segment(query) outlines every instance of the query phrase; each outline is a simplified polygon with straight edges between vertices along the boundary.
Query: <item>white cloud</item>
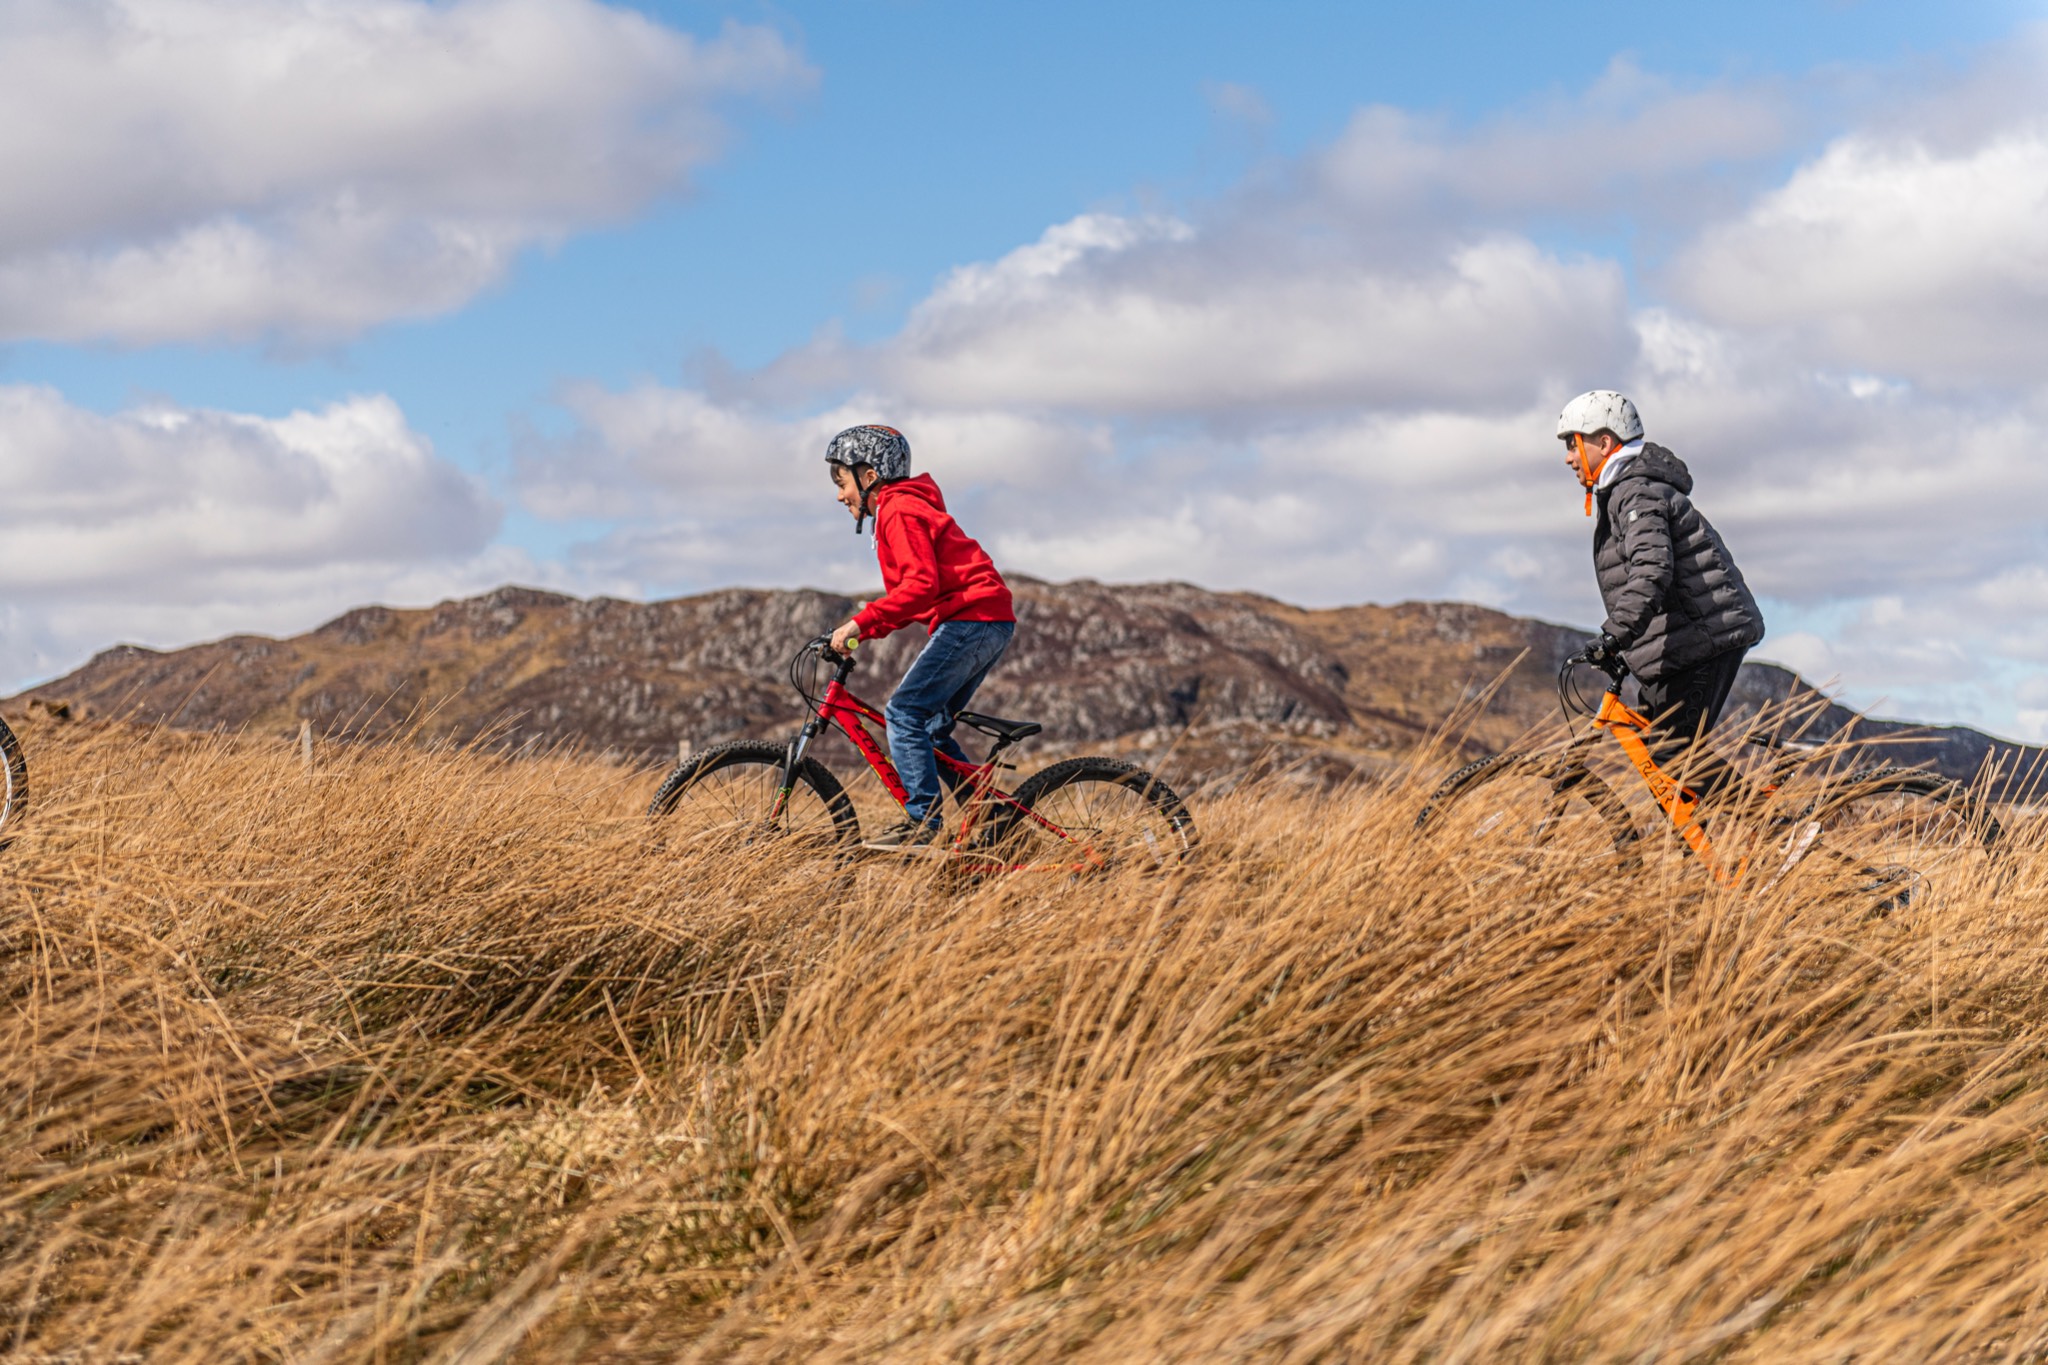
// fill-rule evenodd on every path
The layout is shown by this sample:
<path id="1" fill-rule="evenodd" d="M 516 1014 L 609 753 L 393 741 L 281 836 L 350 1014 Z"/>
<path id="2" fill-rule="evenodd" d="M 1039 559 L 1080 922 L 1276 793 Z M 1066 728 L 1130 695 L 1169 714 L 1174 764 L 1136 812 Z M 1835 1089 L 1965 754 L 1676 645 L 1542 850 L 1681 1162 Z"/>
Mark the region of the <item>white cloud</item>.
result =
<path id="1" fill-rule="evenodd" d="M 1702 315 L 1733 327 L 1792 331 L 1823 364 L 1849 365 L 1938 383 L 2039 382 L 2039 358 L 2048 345 L 2048 121 L 2005 129 L 1966 152 L 1943 153 L 1912 137 L 1843 136 L 1737 219 L 1710 228 L 1679 259 L 1673 270 L 1673 286 Z"/>
<path id="2" fill-rule="evenodd" d="M 1367 262 L 1297 259 L 1270 268 L 1180 235 L 1147 238 L 1064 257 L 1055 269 L 1014 269 L 1012 259 L 950 281 L 915 311 L 904 331 L 876 360 L 882 382 L 927 404 L 1055 406 L 1101 413 L 1211 413 L 1245 408 L 1290 409 L 1337 405 L 1415 406 L 1465 404 L 1488 408 L 1525 401 L 1531 389 L 1575 369 L 1621 360 L 1627 336 L 1623 278 L 1611 262 L 1561 261 L 1521 239 L 1495 238 L 1454 246 L 1427 268 L 1380 269 Z M 1025 252 L 1038 252 L 1076 224 L 1068 224 Z"/>
<path id="3" fill-rule="evenodd" d="M 298 630 L 365 600 L 423 600 L 547 573 L 521 552 L 492 544 L 501 509 L 478 481 L 439 458 L 389 398 L 369 395 L 275 418 L 175 407 L 151 407 L 105 416 L 75 407 L 47 387 L 3 386 L 0 390 L 0 594 L 10 609 L 0 628 L 8 662 L 2 686 L 48 674 L 115 640 L 168 645 L 231 630 Z"/>
<path id="4" fill-rule="evenodd" d="M 1444 242 L 1427 259 L 1379 261 L 1352 251 L 1303 248 L 1275 258 L 1266 243 L 1225 223 L 1206 233 L 1177 220 L 1090 214 L 1058 225 L 997 261 L 958 268 L 914 309 L 900 334 L 874 347 L 853 347 L 829 336 L 785 357 L 746 387 L 759 396 L 785 398 L 838 385 L 875 387 L 924 407 L 1061 409 L 1098 415 L 1197 418 L 1352 407 L 1519 406 L 1579 373 L 1609 372 L 1625 363 L 1633 343 L 1622 271 L 1611 261 L 1559 257 L 1510 234 Z"/>
<path id="5" fill-rule="evenodd" d="M 0 337 L 135 342 L 280 334 L 315 339 L 345 336 L 382 320 L 443 312 L 501 276 L 520 249 L 631 213 L 685 183 L 722 143 L 721 101 L 791 90 L 809 79 L 804 65 L 771 31 L 735 25 L 704 41 L 593 0 L 14 0 L 0 13 Z"/>

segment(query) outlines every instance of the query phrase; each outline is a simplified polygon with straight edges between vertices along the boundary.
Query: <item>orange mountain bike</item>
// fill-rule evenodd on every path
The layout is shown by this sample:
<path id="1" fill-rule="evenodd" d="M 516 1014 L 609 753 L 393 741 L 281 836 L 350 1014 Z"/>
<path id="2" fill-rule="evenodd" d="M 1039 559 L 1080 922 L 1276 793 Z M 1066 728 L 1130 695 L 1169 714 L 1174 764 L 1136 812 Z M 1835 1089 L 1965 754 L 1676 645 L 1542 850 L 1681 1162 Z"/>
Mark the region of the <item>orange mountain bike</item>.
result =
<path id="1" fill-rule="evenodd" d="M 1117 866 L 1164 868 L 1187 861 L 1196 846 L 1195 824 L 1184 801 L 1148 771 L 1118 759 L 1100 756 L 1070 758 L 1034 773 L 1009 793 L 996 785 L 1006 749 L 1042 731 L 1042 725 L 962 711 L 953 720 L 992 737 L 991 749 L 979 765 L 937 753 L 943 787 L 960 819 L 944 845 L 934 844 L 960 867 L 975 872 L 1039 870 L 1091 871 Z M 908 796 L 889 756 L 868 725 L 887 730 L 883 712 L 853 694 L 845 683 L 855 664 L 853 653 L 836 654 L 823 636 L 806 643 L 792 661 L 789 678 L 811 715 L 799 734 L 788 743 L 742 740 L 719 744 L 684 760 L 664 779 L 648 814 L 683 821 L 693 837 L 724 838 L 747 843 L 774 838 L 851 852 L 860 842 L 859 816 L 838 778 L 807 751 L 829 724 L 843 732 L 899 806 Z"/>
<path id="2" fill-rule="evenodd" d="M 1560 704 L 1567 718 L 1589 716 L 1592 723 L 1583 734 L 1558 746 L 1486 757 L 1453 773 L 1436 788 L 1416 818 L 1416 828 L 1539 846 L 1578 846 L 1626 854 L 1641 835 L 1626 803 L 1585 762 L 1605 734 L 1616 740 L 1670 826 L 1716 881 L 1729 887 L 1754 880 L 1770 885 L 1815 856 L 1848 869 L 1890 906 L 1904 905 L 1932 868 L 1986 851 L 2001 837 L 1999 822 L 1961 784 L 1925 770 L 1886 764 L 1828 772 L 1796 792 L 1786 784 L 1817 759 L 1816 746 L 1786 744 L 1770 735 L 1750 736 L 1749 743 L 1776 754 L 1761 782 L 1730 767 L 1712 801 L 1762 831 L 1742 852 L 1719 848 L 1701 816 L 1701 796 L 1657 762 L 1646 739 L 1653 722 L 1622 702 L 1620 692 L 1629 671 L 1620 660 L 1596 661 L 1581 653 L 1566 659 L 1559 672 Z M 1585 703 L 1572 673 L 1580 665 L 1599 667 L 1609 683 L 1596 708 Z"/>

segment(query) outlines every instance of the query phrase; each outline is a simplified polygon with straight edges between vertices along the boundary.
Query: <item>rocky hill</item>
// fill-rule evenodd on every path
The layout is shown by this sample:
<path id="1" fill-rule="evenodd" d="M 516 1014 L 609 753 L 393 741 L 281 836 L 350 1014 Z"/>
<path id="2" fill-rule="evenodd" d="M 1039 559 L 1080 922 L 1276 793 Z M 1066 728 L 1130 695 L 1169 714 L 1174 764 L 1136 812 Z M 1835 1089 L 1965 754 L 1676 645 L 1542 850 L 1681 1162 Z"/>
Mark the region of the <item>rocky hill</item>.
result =
<path id="1" fill-rule="evenodd" d="M 122 645 L 14 700 L 62 701 L 100 715 L 179 727 L 296 734 L 303 720 L 329 739 L 366 739 L 413 733 L 508 747 L 574 743 L 634 760 L 661 761 L 685 744 L 789 733 L 803 713 L 785 675 L 796 647 L 850 615 L 855 599 L 827 592 L 727 590 L 648 604 L 505 587 L 482 596 L 414 610 L 364 606 L 291 640 L 245 635 L 169 652 Z M 1328 776 L 1383 769 L 1453 721 L 1452 752 L 1487 753 L 1557 719 L 1555 670 L 1586 632 L 1457 603 L 1420 603 L 1307 610 L 1251 594 L 1218 593 L 1179 583 L 1115 586 L 1083 581 L 1057 585 L 1017 579 L 1018 639 L 977 700 L 977 709 L 1043 721 L 1049 734 L 1037 751 L 1103 747 L 1166 755 L 1187 775 L 1213 777 L 1276 761 Z M 2009 773 L 2030 768 L 2038 753 L 1955 727 L 1921 730 L 1867 720 L 1817 697 L 1806 738 L 1827 738 L 1845 728 L 1898 745 L 1895 756 L 1968 777 L 1990 760 Z M 864 653 L 855 688 L 879 702 L 924 638 L 915 627 Z M 1790 672 L 1762 663 L 1745 669 L 1737 710 L 1812 693 Z"/>

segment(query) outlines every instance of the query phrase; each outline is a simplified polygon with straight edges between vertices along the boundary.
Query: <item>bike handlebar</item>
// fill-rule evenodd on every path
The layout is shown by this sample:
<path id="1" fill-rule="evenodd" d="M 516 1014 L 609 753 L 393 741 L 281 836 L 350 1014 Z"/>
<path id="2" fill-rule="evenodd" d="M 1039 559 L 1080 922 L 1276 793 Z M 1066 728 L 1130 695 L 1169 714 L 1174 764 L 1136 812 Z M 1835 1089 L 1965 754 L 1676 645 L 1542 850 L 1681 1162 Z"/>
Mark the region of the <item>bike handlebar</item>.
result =
<path id="1" fill-rule="evenodd" d="M 1576 665 L 1586 665 L 1596 668 L 1618 682 L 1629 676 L 1630 671 L 1625 661 L 1619 655 L 1610 655 L 1603 659 L 1595 658 L 1590 650 L 1581 650 L 1565 659 L 1560 671 L 1567 671 Z"/>
<path id="2" fill-rule="evenodd" d="M 1619 692 L 1622 681 L 1630 674 L 1626 663 L 1617 654 L 1600 659 L 1594 658 L 1590 649 L 1585 649 L 1568 656 L 1560 666 L 1557 678 L 1557 685 L 1560 708 L 1567 717 L 1577 714 L 1591 715 L 1594 709 L 1579 692 L 1572 675 L 1575 666 L 1586 665 L 1598 669 L 1610 679 L 1610 691 Z"/>
<path id="3" fill-rule="evenodd" d="M 815 650 L 823 658 L 846 665 L 850 668 L 855 662 L 854 652 L 858 644 L 858 636 L 850 641 L 848 649 L 844 653 L 834 650 L 831 646 L 831 636 L 826 634 L 816 637 L 807 643 L 799 653 Z"/>

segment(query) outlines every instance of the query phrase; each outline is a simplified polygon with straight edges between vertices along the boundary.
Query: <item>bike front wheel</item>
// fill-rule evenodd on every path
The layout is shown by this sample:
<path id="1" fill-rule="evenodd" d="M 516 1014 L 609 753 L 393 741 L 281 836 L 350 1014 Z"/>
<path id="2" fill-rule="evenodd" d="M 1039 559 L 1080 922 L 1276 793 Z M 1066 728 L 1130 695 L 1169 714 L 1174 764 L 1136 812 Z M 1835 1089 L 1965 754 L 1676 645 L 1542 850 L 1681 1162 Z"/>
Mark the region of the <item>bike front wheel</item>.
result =
<path id="1" fill-rule="evenodd" d="M 665 779 L 649 807 L 648 816 L 673 821 L 677 833 L 690 840 L 743 847 L 774 842 L 823 848 L 857 843 L 860 836 L 857 816 L 839 781 L 820 762 L 807 756 L 796 769 L 792 788 L 784 798 L 779 789 L 787 750 L 769 741 L 734 741 L 714 746 L 681 762 Z"/>
<path id="2" fill-rule="evenodd" d="M 4 721 L 0 719 L 0 759 L 4 759 L 4 775 L 0 775 L 0 843 L 11 837 L 19 821 L 26 812 L 28 800 L 28 779 L 27 766 L 18 739 Z"/>
<path id="3" fill-rule="evenodd" d="M 1415 828 L 1438 840 L 1508 849 L 1540 849 L 1610 857 L 1625 850 L 1638 836 L 1626 807 L 1605 782 L 1583 766 L 1546 755 L 1509 752 L 1474 762 L 1447 777 L 1432 793 L 1416 817 Z"/>
<path id="4" fill-rule="evenodd" d="M 1194 820 L 1184 800 L 1151 773 L 1121 760 L 1105 757 L 1080 757 L 1051 765 L 1026 779 L 1014 793 L 1016 804 L 992 830 L 993 842 L 1021 864 L 1036 866 L 1070 865 L 1074 871 L 1121 869 L 1163 871 L 1187 863 L 1198 845 Z"/>

